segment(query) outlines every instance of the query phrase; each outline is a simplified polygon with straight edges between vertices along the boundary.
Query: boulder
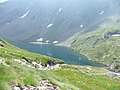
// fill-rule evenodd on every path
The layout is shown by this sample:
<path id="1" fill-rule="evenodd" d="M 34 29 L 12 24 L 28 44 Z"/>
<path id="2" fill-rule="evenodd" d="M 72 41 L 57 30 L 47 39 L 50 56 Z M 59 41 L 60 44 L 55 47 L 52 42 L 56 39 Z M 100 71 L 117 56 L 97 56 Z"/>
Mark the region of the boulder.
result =
<path id="1" fill-rule="evenodd" d="M 4 47 L 4 45 L 0 40 L 0 46 L 3 47 Z"/>
<path id="2" fill-rule="evenodd" d="M 0 63 L 1 65 L 3 60 L 1 59 L 0 59 Z"/>
<path id="3" fill-rule="evenodd" d="M 25 57 L 22 57 L 22 60 L 23 58 L 26 62 L 31 63 L 31 60 Z"/>
<path id="4" fill-rule="evenodd" d="M 30 85 L 21 86 L 17 84 L 16 84 L 12 87 L 13 89 L 11 90 L 60 90 L 60 88 L 58 86 L 51 83 L 47 80 L 43 80 L 39 82 L 39 86 L 35 87 Z"/>
<path id="5" fill-rule="evenodd" d="M 14 86 L 13 85 L 13 90 L 21 90 L 20 87 Z"/>
<path id="6" fill-rule="evenodd" d="M 56 62 L 52 61 L 53 60 L 48 60 L 46 63 L 46 67 L 47 65 L 52 66 L 56 65 Z"/>
<path id="7" fill-rule="evenodd" d="M 119 37 L 120 33 L 120 30 L 115 30 L 117 31 L 107 32 L 104 36 L 104 38 L 110 38 L 110 37 L 118 35 Z"/>

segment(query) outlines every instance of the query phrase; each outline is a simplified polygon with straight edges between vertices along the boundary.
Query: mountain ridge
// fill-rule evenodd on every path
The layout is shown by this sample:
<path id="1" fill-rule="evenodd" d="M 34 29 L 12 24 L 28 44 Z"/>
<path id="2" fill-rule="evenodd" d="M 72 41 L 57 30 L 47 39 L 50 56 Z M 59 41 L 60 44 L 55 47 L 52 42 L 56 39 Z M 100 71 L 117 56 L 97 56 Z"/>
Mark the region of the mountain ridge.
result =
<path id="1" fill-rule="evenodd" d="M 79 0 L 74 1 L 74 0 L 67 0 L 55 1 L 57 0 L 49 1 L 50 0 L 44 1 L 40 0 L 38 1 L 30 0 L 32 1 L 26 0 L 11 0 L 3 4 L 2 2 L 0 5 L 0 14 L 1 12 L 0 19 L 1 19 L 0 24 L 0 36 L 8 41 L 31 41 L 35 41 L 40 38 L 44 38 L 44 40 L 57 41 L 61 42 L 67 39 L 77 33 L 81 31 L 83 31 L 88 32 L 87 28 L 89 28 L 97 25 L 103 21 L 104 21 L 104 17 L 105 18 L 112 15 L 113 14 L 118 13 L 119 9 L 119 7 L 117 7 L 118 9 L 118 10 L 114 7 L 117 6 L 119 6 L 114 3 L 116 2 L 111 2 L 114 0 L 106 0 L 98 1 L 94 0 L 86 1 L 88 0 L 83 1 Z M 17 4 L 19 4 L 15 7 L 12 7 Z"/>

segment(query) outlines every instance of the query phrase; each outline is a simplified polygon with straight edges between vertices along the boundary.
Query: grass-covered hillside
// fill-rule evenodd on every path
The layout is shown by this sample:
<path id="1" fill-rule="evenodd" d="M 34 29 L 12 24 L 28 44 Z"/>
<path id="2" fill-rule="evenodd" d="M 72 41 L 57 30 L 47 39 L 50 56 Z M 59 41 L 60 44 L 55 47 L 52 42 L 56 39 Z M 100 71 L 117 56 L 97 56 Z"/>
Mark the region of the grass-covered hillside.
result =
<path id="1" fill-rule="evenodd" d="M 113 63 L 116 64 L 115 67 L 115 68 L 120 69 L 119 67 L 120 65 L 120 18 L 118 17 L 111 17 L 107 19 L 102 25 L 98 26 L 97 30 L 95 30 L 95 31 L 83 34 L 78 35 L 80 36 L 75 37 L 71 43 L 71 48 L 75 51 L 84 55 L 90 58 L 91 59 L 104 64 L 109 65 Z"/>
<path id="2" fill-rule="evenodd" d="M 119 90 L 120 88 L 120 80 L 118 77 L 117 79 L 109 77 L 111 72 L 108 71 L 104 69 L 95 67 L 87 66 L 76 66 L 72 65 L 56 64 L 59 63 L 63 63 L 63 61 L 62 61 L 48 57 L 37 54 L 32 53 L 15 47 L 9 44 L 5 41 L 1 39 L 0 40 L 0 90 Z M 53 67 L 57 67 L 55 68 L 51 68 L 52 66 L 46 66 L 48 67 L 42 66 L 49 62 L 50 65 L 50 63 L 49 61 L 54 61 L 54 65 Z M 23 89 L 23 88 L 27 88 L 28 89 Z M 33 88 L 35 89 L 30 89 Z"/>
<path id="3" fill-rule="evenodd" d="M 12 45 L 11 45 L 5 41 L 1 39 L 0 40 L 0 44 L 1 42 L 4 46 L 0 48 L 0 57 L 6 58 L 9 59 L 24 59 L 28 61 L 29 62 L 35 61 L 40 62 L 41 62 L 42 65 L 45 65 L 47 61 L 51 60 L 56 62 L 57 63 L 62 63 L 64 62 L 58 59 L 56 59 L 49 57 L 38 54 L 32 53 L 25 50 L 23 50 Z"/>

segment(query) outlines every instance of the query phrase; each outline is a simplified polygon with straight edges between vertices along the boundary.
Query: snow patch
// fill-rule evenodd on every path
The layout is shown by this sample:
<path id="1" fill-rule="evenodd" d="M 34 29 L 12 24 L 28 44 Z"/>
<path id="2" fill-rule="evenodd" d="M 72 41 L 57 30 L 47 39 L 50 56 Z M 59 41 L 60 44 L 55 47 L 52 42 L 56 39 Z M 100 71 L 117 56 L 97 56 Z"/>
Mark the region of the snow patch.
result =
<path id="1" fill-rule="evenodd" d="M 80 27 L 83 28 L 84 27 L 81 23 Z"/>
<path id="2" fill-rule="evenodd" d="M 105 12 L 103 11 L 99 13 L 101 15 Z"/>
<path id="3" fill-rule="evenodd" d="M 50 24 L 46 27 L 48 28 L 54 25 L 52 24 Z"/>
<path id="4" fill-rule="evenodd" d="M 3 3 L 8 1 L 10 0 L 0 0 L 0 3 Z"/>
<path id="5" fill-rule="evenodd" d="M 35 41 L 39 42 L 42 42 L 43 40 L 43 38 L 40 38 Z"/>
<path id="6" fill-rule="evenodd" d="M 62 7 L 61 9 L 60 7 L 57 13 L 58 14 L 62 11 Z"/>
<path id="7" fill-rule="evenodd" d="M 61 12 L 62 11 L 62 7 L 61 9 L 60 7 L 58 12 Z"/>
<path id="8" fill-rule="evenodd" d="M 25 14 L 20 17 L 20 18 L 24 18 L 28 15 L 29 11 L 29 9 Z"/>
<path id="9" fill-rule="evenodd" d="M 49 40 L 46 40 L 46 43 L 49 43 Z"/>
<path id="10" fill-rule="evenodd" d="M 53 41 L 53 44 L 57 44 L 59 42 L 57 41 Z"/>
<path id="11" fill-rule="evenodd" d="M 120 37 L 120 34 L 113 34 L 115 35 L 111 35 L 114 37 Z"/>

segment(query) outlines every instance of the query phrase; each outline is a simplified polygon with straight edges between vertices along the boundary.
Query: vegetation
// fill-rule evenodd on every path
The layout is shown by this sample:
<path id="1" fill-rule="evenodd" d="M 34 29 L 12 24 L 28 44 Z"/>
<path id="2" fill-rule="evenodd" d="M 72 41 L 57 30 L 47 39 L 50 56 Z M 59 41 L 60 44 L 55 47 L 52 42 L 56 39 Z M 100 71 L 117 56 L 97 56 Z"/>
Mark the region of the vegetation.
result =
<path id="1" fill-rule="evenodd" d="M 14 61 L 14 59 L 22 60 L 23 58 L 29 62 L 35 61 L 37 62 L 41 62 L 43 66 L 44 65 L 46 64 L 44 63 L 48 61 L 46 60 L 53 60 L 60 63 L 63 62 L 63 61 L 44 56 L 37 54 L 32 53 L 15 47 L 9 44 L 3 40 L 1 38 L 1 41 L 4 45 L 4 47 L 0 47 L 0 61 L 4 62 L 4 64 L 2 63 L 0 63 L 0 90 L 12 90 L 11 86 L 17 83 L 22 86 L 23 85 L 28 85 L 37 86 L 41 80 L 45 79 L 54 84 L 59 86 L 61 90 L 70 90 L 68 89 L 75 90 L 81 90 L 79 89 L 88 90 L 119 90 L 120 88 L 120 79 L 115 79 L 107 76 L 106 74 L 108 71 L 104 69 L 95 67 L 87 66 L 83 66 L 65 65 L 60 65 L 61 68 L 53 70 L 40 70 L 36 68 L 31 68 L 24 65 L 22 65 Z"/>
<path id="2" fill-rule="evenodd" d="M 108 19 L 102 24 L 102 25 L 98 27 L 96 31 L 91 32 L 83 34 L 81 34 L 73 39 L 73 44 L 71 41 L 71 48 L 75 51 L 88 57 L 92 60 L 96 61 L 100 63 L 102 63 L 106 65 L 109 65 L 113 63 L 116 63 L 120 65 L 120 36 L 112 36 L 113 33 L 113 35 L 116 34 L 120 34 L 120 22 L 118 22 L 119 18 L 115 17 L 113 17 Z"/>
<path id="3" fill-rule="evenodd" d="M 4 48 L 0 48 L 0 57 L 10 59 L 14 59 L 12 58 L 17 59 L 24 59 L 29 62 L 35 61 L 43 63 L 41 64 L 44 65 L 45 65 L 48 60 L 51 60 L 57 62 L 55 63 L 60 63 L 64 62 L 61 60 L 49 57 L 38 54 L 32 53 L 25 50 L 23 50 L 11 45 L 5 41 L 1 39 L 0 38 L 1 43 L 2 41 L 4 45 L 5 44 Z"/>

